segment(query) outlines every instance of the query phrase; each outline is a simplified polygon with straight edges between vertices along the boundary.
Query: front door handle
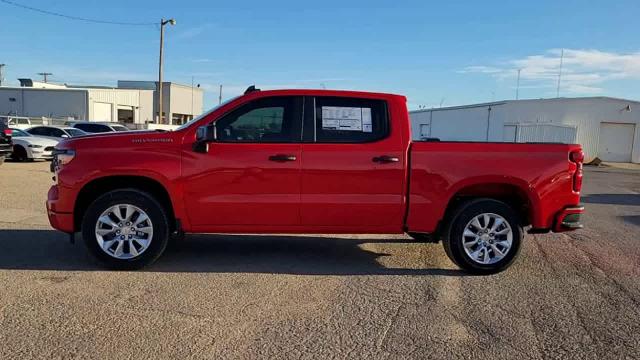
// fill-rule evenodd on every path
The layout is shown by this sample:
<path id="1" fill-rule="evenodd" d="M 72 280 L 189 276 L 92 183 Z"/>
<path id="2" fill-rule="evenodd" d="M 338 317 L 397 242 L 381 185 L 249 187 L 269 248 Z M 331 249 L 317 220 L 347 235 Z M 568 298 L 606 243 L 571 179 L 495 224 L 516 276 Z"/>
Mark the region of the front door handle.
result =
<path id="1" fill-rule="evenodd" d="M 279 154 L 275 155 L 269 156 L 269 160 L 272 161 L 279 162 L 296 161 L 297 157 L 293 155 L 282 154 Z"/>
<path id="2" fill-rule="evenodd" d="M 381 156 L 375 157 L 371 160 L 374 162 L 379 163 L 395 163 L 400 161 L 398 157 L 395 157 L 387 155 L 383 155 Z"/>

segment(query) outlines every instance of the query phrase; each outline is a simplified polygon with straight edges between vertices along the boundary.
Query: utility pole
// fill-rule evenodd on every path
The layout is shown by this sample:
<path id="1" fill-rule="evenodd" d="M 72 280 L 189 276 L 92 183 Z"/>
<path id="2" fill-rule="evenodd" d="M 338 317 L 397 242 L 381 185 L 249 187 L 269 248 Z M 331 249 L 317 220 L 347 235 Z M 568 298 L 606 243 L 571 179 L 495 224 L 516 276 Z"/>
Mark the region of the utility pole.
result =
<path id="1" fill-rule="evenodd" d="M 53 75 L 52 73 L 48 72 L 41 72 L 37 74 L 43 76 L 43 79 L 44 83 L 47 83 L 48 77 L 49 75 Z"/>
<path id="2" fill-rule="evenodd" d="M 219 89 L 219 105 L 221 104 L 222 100 L 222 90 L 223 86 L 224 85 L 220 84 Z"/>
<path id="3" fill-rule="evenodd" d="M 172 19 L 167 20 L 161 19 L 160 26 L 160 41 L 159 64 L 159 79 L 157 88 L 158 94 L 158 123 L 163 123 L 163 88 L 163 56 L 164 34 L 164 26 L 168 24 L 175 25 L 176 21 Z"/>
<path id="4" fill-rule="evenodd" d="M 7 65 L 5 64 L 0 64 L 0 85 L 1 87 L 4 80 L 3 73 L 3 68 Z"/>
<path id="5" fill-rule="evenodd" d="M 516 100 L 520 99 L 519 98 L 519 92 L 520 80 L 521 70 L 523 69 L 518 69 L 517 72 L 517 78 L 516 95 Z"/>
<path id="6" fill-rule="evenodd" d="M 561 52 L 560 62 L 558 78 L 557 89 L 557 98 L 559 98 L 560 93 L 561 79 L 563 67 L 563 65 L 564 49 L 562 49 Z"/>

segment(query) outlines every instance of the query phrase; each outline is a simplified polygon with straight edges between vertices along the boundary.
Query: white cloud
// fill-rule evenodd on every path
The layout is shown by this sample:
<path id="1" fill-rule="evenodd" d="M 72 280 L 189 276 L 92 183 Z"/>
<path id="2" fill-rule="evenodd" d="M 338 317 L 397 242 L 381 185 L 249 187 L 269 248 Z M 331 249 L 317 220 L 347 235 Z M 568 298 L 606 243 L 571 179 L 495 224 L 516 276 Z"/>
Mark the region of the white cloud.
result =
<path id="1" fill-rule="evenodd" d="M 200 25 L 198 26 L 185 29 L 186 30 L 177 31 L 174 37 L 175 39 L 179 39 L 184 40 L 194 38 L 199 36 L 204 33 L 211 28 L 212 28 L 213 24 L 211 24 L 207 23 L 207 24 Z"/>
<path id="2" fill-rule="evenodd" d="M 635 79 L 640 79 L 640 52 L 630 53 L 619 53 L 607 52 L 591 49 L 564 49 L 561 88 L 561 92 L 575 94 L 595 94 L 603 92 L 606 82 L 614 80 Z M 556 86 L 558 78 L 562 49 L 552 49 L 542 54 L 537 54 L 491 66 L 477 65 L 467 67 L 458 72 L 465 73 L 475 73 L 486 74 L 501 80 L 514 79 L 520 69 L 521 81 L 525 87 L 551 88 Z"/>

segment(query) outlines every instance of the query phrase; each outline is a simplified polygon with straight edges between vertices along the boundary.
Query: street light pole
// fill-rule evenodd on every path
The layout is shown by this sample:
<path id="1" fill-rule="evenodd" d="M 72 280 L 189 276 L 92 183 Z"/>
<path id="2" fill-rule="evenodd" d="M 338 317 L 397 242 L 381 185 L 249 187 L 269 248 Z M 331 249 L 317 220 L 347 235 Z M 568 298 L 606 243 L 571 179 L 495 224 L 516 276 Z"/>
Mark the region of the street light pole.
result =
<path id="1" fill-rule="evenodd" d="M 518 69 L 517 72 L 517 78 L 516 95 L 516 100 L 520 99 L 519 98 L 519 92 L 520 80 L 521 70 L 523 69 Z"/>
<path id="2" fill-rule="evenodd" d="M 4 80 L 3 69 L 6 65 L 7 64 L 0 64 L 0 85 L 1 87 Z"/>
<path id="3" fill-rule="evenodd" d="M 163 56 L 164 34 L 164 26 L 168 24 L 175 25 L 176 21 L 172 19 L 167 20 L 161 19 L 160 26 L 160 41 L 159 64 L 159 79 L 157 88 L 158 94 L 158 123 L 163 123 L 163 88 Z"/>

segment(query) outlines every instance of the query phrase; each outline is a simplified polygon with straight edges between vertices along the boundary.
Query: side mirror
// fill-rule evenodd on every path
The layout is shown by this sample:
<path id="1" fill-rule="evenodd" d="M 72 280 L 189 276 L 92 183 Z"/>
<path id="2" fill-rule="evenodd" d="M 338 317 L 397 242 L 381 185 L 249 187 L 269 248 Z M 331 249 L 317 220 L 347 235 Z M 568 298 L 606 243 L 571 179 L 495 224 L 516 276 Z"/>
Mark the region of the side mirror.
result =
<path id="1" fill-rule="evenodd" d="M 61 138 L 69 138 L 69 135 L 65 134 L 63 134 L 62 133 Z"/>
<path id="2" fill-rule="evenodd" d="M 207 125 L 199 127 L 196 132 L 196 140 L 192 147 L 195 152 L 208 153 L 209 142 L 216 141 L 217 137 L 217 131 L 215 125 L 212 123 Z"/>

